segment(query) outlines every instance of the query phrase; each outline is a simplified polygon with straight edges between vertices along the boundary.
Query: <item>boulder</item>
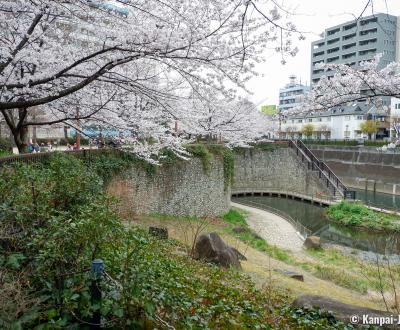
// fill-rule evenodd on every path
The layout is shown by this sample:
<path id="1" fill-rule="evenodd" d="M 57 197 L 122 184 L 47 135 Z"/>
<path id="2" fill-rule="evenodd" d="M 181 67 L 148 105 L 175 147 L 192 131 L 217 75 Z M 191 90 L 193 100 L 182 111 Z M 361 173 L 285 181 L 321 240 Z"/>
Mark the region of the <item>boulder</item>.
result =
<path id="1" fill-rule="evenodd" d="M 274 271 L 275 271 L 293 279 L 304 282 L 304 276 L 301 274 L 295 272 L 284 270 L 274 269 Z"/>
<path id="2" fill-rule="evenodd" d="M 149 234 L 153 236 L 157 237 L 161 239 L 168 239 L 168 229 L 164 227 L 149 227 Z"/>
<path id="3" fill-rule="evenodd" d="M 321 246 L 320 237 L 316 236 L 308 236 L 303 244 L 306 249 L 317 249 L 321 248 Z"/>
<path id="4" fill-rule="evenodd" d="M 342 321 L 347 323 L 358 324 L 363 324 L 363 315 L 367 317 L 369 321 L 371 317 L 372 318 L 386 318 L 391 316 L 393 314 L 388 312 L 352 305 L 346 304 L 330 298 L 321 296 L 311 295 L 300 295 L 292 304 L 294 307 L 304 309 L 311 309 L 318 308 L 322 312 L 330 312 L 334 316 L 336 320 Z M 388 326 L 383 325 L 382 328 L 385 329 L 391 329 L 394 327 L 387 325 Z"/>
<path id="5" fill-rule="evenodd" d="M 233 247 L 229 247 L 237 256 L 239 260 L 243 260 L 246 261 L 247 259 L 246 257 L 235 248 Z"/>
<path id="6" fill-rule="evenodd" d="M 213 233 L 204 234 L 199 237 L 196 242 L 194 252 L 194 258 L 199 260 L 203 260 L 217 265 L 226 268 L 233 267 L 237 268 L 241 268 L 239 258 L 241 254 L 235 249 L 227 245 L 221 238 L 217 233 L 211 232 Z"/>

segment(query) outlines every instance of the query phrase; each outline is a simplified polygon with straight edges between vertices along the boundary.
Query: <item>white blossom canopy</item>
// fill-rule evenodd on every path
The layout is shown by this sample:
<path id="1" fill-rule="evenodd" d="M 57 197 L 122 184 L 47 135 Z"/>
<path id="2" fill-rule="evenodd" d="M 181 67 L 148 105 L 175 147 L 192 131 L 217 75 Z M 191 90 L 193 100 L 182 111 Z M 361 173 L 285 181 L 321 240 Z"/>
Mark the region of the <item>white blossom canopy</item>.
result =
<path id="1" fill-rule="evenodd" d="M 254 65 L 264 60 L 262 54 L 269 47 L 284 55 L 295 55 L 297 50 L 292 44 L 292 37 L 296 30 L 294 25 L 282 18 L 277 8 L 269 1 L 237 0 L 122 0 L 118 1 L 84 0 L 67 1 L 63 0 L 16 0 L 0 2 L 0 110 L 17 141 L 21 127 L 42 124 L 30 120 L 29 109 L 35 106 L 48 115 L 47 123 L 64 122 L 74 125 L 76 119 L 87 120 L 91 123 L 123 129 L 133 129 L 149 132 L 158 140 L 180 142 L 169 137 L 170 123 L 178 119 L 180 113 L 194 91 L 199 94 L 205 87 L 220 92 L 219 108 L 233 112 L 232 103 L 236 88 L 244 88 L 247 80 L 254 74 Z M 194 122 L 198 119 L 194 111 L 190 111 L 192 118 L 185 116 L 184 120 L 188 128 L 195 127 L 192 133 L 200 133 Z M 244 118 L 243 127 L 249 128 Z M 230 134 L 236 139 L 239 135 Z"/>

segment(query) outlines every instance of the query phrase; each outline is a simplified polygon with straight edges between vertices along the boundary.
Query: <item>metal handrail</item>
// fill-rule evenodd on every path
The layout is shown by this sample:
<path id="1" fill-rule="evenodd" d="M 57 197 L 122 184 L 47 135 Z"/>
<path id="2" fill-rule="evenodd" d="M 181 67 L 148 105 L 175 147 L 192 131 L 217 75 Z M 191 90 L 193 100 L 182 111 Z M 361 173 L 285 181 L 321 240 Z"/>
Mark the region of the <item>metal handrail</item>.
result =
<path id="1" fill-rule="evenodd" d="M 278 194 L 303 198 L 304 197 L 311 201 L 315 201 L 332 202 L 337 201 L 337 199 L 331 195 L 324 194 L 320 193 L 316 193 L 311 195 L 307 194 L 303 191 L 289 190 L 285 189 L 269 188 L 267 189 L 263 188 L 258 190 L 253 187 L 249 188 L 233 188 L 231 192 L 233 195 L 251 193 L 255 194 L 259 193 L 263 193 Z"/>
<path id="2" fill-rule="evenodd" d="M 319 160 L 309 148 L 305 145 L 303 141 L 297 139 L 297 143 L 301 149 L 305 150 L 306 154 L 310 155 L 312 159 L 316 161 L 319 165 L 319 167 L 323 170 L 325 169 L 328 174 L 329 178 L 332 176 L 335 179 L 338 189 L 341 185 L 344 190 L 347 189 L 346 187 L 341 181 L 330 168 L 324 161 Z"/>
<path id="3" fill-rule="evenodd" d="M 323 170 L 319 167 L 320 162 L 310 151 L 311 155 L 306 153 L 308 148 L 304 150 L 295 142 L 294 141 L 290 141 L 289 146 L 295 148 L 297 151 L 297 155 L 299 150 L 302 154 L 302 158 L 306 158 L 308 162 L 308 167 L 310 170 L 310 162 L 311 164 L 311 169 L 313 170 L 317 170 L 319 173 L 319 177 L 323 176 L 325 178 L 327 185 L 328 189 L 331 186 L 333 189 L 333 195 L 336 195 L 336 191 L 338 191 L 344 198 L 345 194 L 345 189 L 341 190 L 339 186 L 334 183 Z"/>
<path id="4" fill-rule="evenodd" d="M 255 206 L 256 208 L 268 211 L 283 218 L 292 224 L 304 239 L 311 235 L 312 235 L 312 231 L 300 223 L 298 220 L 294 219 L 288 214 L 283 211 L 279 210 L 264 204 L 251 201 L 245 201 L 247 202 L 239 201 L 235 198 L 235 202 L 239 204 L 250 206 Z"/>

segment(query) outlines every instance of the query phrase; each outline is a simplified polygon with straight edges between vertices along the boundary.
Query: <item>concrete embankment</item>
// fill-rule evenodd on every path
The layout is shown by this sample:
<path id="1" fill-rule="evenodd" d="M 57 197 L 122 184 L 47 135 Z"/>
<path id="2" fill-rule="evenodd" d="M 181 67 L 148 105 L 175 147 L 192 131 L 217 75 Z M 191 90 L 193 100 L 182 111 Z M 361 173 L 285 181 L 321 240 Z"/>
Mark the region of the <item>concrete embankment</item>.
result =
<path id="1" fill-rule="evenodd" d="M 317 157 L 325 162 L 342 181 L 345 185 L 355 188 L 400 195 L 400 150 L 384 152 L 372 147 L 347 147 L 325 146 L 317 146 L 311 145 L 310 148 Z"/>

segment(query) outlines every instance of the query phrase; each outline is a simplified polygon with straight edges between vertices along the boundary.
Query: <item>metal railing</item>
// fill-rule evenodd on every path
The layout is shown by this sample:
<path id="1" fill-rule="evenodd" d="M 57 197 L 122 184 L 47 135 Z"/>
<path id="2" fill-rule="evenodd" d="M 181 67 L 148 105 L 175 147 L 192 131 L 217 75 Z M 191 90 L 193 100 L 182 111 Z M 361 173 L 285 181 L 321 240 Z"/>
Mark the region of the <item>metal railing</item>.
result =
<path id="1" fill-rule="evenodd" d="M 320 203 L 322 202 L 326 204 L 334 203 L 339 200 L 330 194 L 316 193 L 311 194 L 307 194 L 303 191 L 290 190 L 286 189 L 272 188 L 256 188 L 252 187 L 246 188 L 240 187 L 242 188 L 233 188 L 231 191 L 232 197 L 256 196 L 265 196 L 266 194 L 275 195 L 281 195 L 277 197 L 298 198 L 303 199 L 308 201 L 312 203 Z"/>
<path id="2" fill-rule="evenodd" d="M 55 152 L 42 152 L 38 153 L 23 154 L 10 156 L 0 158 L 0 167 L 7 165 L 14 164 L 22 163 L 27 164 L 34 164 L 43 161 L 47 160 Z M 88 161 L 90 162 L 94 157 L 101 154 L 112 153 L 122 154 L 123 152 L 117 149 L 82 149 L 80 150 L 72 150 L 56 151 L 60 152 L 73 155 Z"/>
<path id="3" fill-rule="evenodd" d="M 297 155 L 301 157 L 303 163 L 306 159 L 307 163 L 308 169 L 313 171 L 317 171 L 320 179 L 324 181 L 328 189 L 332 190 L 334 197 L 337 192 L 345 198 L 351 199 L 355 199 L 355 192 L 348 189 L 334 173 L 324 162 L 319 160 L 307 146 L 300 140 L 292 141 L 292 139 L 289 143 L 289 147 L 295 150 Z"/>
<path id="4" fill-rule="evenodd" d="M 234 202 L 244 205 L 249 206 L 253 206 L 256 208 L 268 211 L 269 212 L 281 217 L 289 222 L 304 239 L 308 238 L 307 237 L 312 235 L 312 231 L 306 227 L 297 220 L 293 218 L 288 214 L 283 211 L 274 208 L 264 204 L 251 201 L 240 201 L 240 198 L 235 198 Z"/>

